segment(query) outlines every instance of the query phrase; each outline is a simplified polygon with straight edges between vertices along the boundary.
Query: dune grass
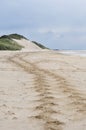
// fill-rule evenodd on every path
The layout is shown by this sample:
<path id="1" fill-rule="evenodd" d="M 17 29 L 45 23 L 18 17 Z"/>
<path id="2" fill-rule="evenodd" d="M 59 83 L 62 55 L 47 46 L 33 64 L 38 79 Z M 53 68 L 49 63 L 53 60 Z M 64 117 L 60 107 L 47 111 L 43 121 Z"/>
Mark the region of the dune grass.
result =
<path id="1" fill-rule="evenodd" d="M 43 49 L 50 49 L 41 44 L 35 41 L 31 41 L 38 46 Z"/>
<path id="2" fill-rule="evenodd" d="M 15 39 L 19 40 L 24 39 L 28 40 L 28 39 L 21 35 L 17 34 L 12 34 L 8 35 L 4 35 L 0 37 L 0 50 L 20 50 L 24 47 L 16 43 L 13 39 Z M 32 40 L 33 44 L 35 44 L 41 48 L 44 49 L 50 49 L 48 48 L 43 45 L 37 42 L 33 41 Z"/>
<path id="3" fill-rule="evenodd" d="M 19 45 L 15 42 L 8 36 L 4 35 L 5 36 L 0 37 L 0 50 L 21 50 L 22 48 L 23 47 Z"/>
<path id="4" fill-rule="evenodd" d="M 18 34 L 11 34 L 7 36 L 10 38 L 19 40 L 22 39 L 28 39 L 23 36 Z"/>

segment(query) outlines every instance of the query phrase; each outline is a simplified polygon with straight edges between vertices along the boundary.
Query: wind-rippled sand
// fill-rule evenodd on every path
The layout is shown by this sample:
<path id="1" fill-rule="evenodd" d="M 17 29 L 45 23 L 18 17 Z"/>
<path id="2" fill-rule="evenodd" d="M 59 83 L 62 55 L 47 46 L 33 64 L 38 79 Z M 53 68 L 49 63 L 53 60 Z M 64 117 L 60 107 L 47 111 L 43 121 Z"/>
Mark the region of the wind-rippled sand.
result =
<path id="1" fill-rule="evenodd" d="M 86 57 L 72 56 L 71 54 L 70 56 L 62 54 L 57 53 L 53 51 L 48 51 L 28 52 L 24 52 L 20 51 L 22 52 L 0 52 L 0 130 L 86 130 Z"/>

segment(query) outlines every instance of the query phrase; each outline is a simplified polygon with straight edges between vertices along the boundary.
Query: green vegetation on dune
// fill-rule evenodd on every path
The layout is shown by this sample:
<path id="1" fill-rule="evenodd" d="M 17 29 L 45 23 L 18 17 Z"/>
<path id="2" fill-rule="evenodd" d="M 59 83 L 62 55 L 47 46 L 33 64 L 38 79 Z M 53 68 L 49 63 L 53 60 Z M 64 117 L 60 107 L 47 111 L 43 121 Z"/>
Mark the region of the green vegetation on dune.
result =
<path id="1" fill-rule="evenodd" d="M 9 36 L 5 35 L 1 37 L 0 38 L 0 50 L 21 50 L 22 48 L 23 47 L 19 45 L 10 38 Z"/>
<path id="2" fill-rule="evenodd" d="M 38 46 L 43 49 L 50 49 L 41 44 L 35 41 L 31 41 Z"/>
<path id="3" fill-rule="evenodd" d="M 16 44 L 18 43 L 13 40 L 14 39 L 20 40 L 23 39 L 29 40 L 28 39 L 21 35 L 17 34 L 12 34 L 8 35 L 4 35 L 0 37 L 0 50 L 20 50 L 24 47 L 18 44 Z M 43 49 L 50 49 L 37 42 L 33 41 L 32 42 L 32 43 L 37 45 L 38 46 Z"/>
<path id="4" fill-rule="evenodd" d="M 7 36 L 10 38 L 19 40 L 22 39 L 27 39 L 23 36 L 18 34 L 11 34 Z"/>

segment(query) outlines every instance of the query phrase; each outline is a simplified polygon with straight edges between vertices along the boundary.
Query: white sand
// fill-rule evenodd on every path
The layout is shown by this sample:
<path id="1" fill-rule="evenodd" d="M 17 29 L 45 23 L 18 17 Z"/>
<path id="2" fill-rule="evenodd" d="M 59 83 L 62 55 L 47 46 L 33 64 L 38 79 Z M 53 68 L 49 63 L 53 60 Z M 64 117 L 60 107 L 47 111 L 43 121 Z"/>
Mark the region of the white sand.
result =
<path id="1" fill-rule="evenodd" d="M 62 55 L 57 53 L 53 51 L 38 51 L 37 52 L 37 48 L 30 46 L 32 51 L 35 49 L 36 51 L 32 52 L 22 51 L 18 52 L 18 51 L 14 52 L 8 51 L 10 52 L 0 52 L 0 130 L 86 130 L 86 58 L 84 57 L 74 56 Z M 29 48 L 28 51 L 30 51 Z"/>
<path id="2" fill-rule="evenodd" d="M 24 39 L 19 40 L 13 39 L 14 41 L 18 43 L 18 44 L 23 46 L 25 48 L 22 48 L 22 51 L 38 51 L 43 50 L 41 48 L 36 45 L 32 42 L 28 40 Z"/>

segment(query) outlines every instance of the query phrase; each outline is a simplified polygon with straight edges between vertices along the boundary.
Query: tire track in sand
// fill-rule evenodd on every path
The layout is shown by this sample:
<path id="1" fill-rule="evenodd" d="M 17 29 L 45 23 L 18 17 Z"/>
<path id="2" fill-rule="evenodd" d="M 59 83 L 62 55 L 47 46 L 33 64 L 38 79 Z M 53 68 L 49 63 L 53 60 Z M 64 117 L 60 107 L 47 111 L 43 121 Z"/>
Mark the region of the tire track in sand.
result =
<path id="1" fill-rule="evenodd" d="M 31 117 L 33 119 L 34 118 L 38 120 L 42 120 L 44 123 L 44 130 L 61 130 L 61 125 L 63 125 L 63 122 L 60 121 L 55 119 L 52 119 L 51 115 L 57 112 L 53 110 L 52 107 L 52 106 L 56 104 L 52 103 L 54 102 L 54 98 L 55 97 L 51 96 L 51 92 L 49 92 L 50 88 L 49 89 L 50 85 L 49 87 L 50 84 L 47 83 L 47 75 L 49 75 L 38 68 L 38 67 L 31 63 L 24 60 L 24 55 L 25 54 L 21 55 L 18 54 L 14 56 L 10 58 L 9 57 L 9 61 L 10 61 L 15 64 L 19 66 L 24 69 L 24 71 L 28 72 L 26 73 L 31 73 L 36 75 L 35 80 L 34 78 L 35 85 L 34 83 L 34 88 L 39 94 L 39 101 L 37 101 L 41 103 L 41 105 L 36 106 L 34 110 L 36 111 L 40 110 L 41 111 L 38 115 Z"/>
<path id="2" fill-rule="evenodd" d="M 84 100 L 79 93 L 72 88 L 73 87 L 69 85 L 64 78 L 58 75 L 43 69 L 41 69 L 34 64 L 30 62 L 25 60 L 24 57 L 28 56 L 26 55 L 28 54 L 18 54 L 10 58 L 9 59 L 9 60 L 22 68 L 28 73 L 36 74 L 35 75 L 34 84 L 34 88 L 39 94 L 39 99 L 40 105 L 36 106 L 34 110 L 40 110 L 40 113 L 38 115 L 31 117 L 36 119 L 41 120 L 44 122 L 44 130 L 61 130 L 63 125 L 64 125 L 64 122 L 60 121 L 59 119 L 55 118 L 52 117 L 53 114 L 57 114 L 57 115 L 61 112 L 60 109 L 54 110 L 53 107 L 57 107 L 60 108 L 61 106 L 58 102 L 59 97 L 55 97 L 55 94 L 63 95 L 63 98 L 66 97 L 66 100 L 69 101 L 70 104 L 73 105 L 74 108 L 76 108 L 78 107 L 78 110 L 82 110 L 83 112 L 83 105 L 85 109 L 85 105 L 83 102 L 80 106 L 77 106 L 76 102 L 79 101 L 79 102 L 83 100 Z M 67 105 L 65 103 L 63 107 Z"/>

